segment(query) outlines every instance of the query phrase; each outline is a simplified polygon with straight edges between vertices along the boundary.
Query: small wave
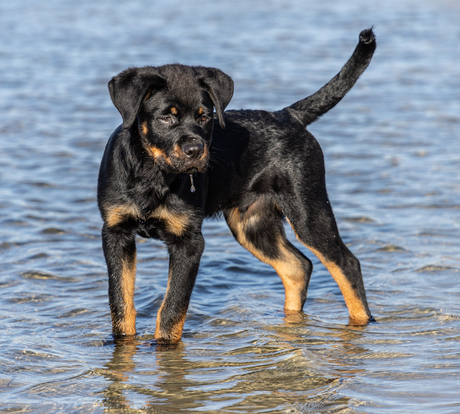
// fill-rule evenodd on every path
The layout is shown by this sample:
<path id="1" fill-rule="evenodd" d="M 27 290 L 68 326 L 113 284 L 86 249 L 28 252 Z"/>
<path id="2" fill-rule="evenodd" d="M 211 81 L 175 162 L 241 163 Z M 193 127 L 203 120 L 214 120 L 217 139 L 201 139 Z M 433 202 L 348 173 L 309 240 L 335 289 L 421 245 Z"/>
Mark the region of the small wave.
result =
<path id="1" fill-rule="evenodd" d="M 353 217 L 345 218 L 344 220 L 349 222 L 360 223 L 375 223 L 375 220 L 372 219 L 368 217 L 363 216 L 361 217 Z"/>
<path id="2" fill-rule="evenodd" d="M 449 266 L 448 266 L 428 265 L 416 270 L 416 272 L 436 272 L 449 271 L 453 271 L 457 272 L 460 270 L 456 268 Z"/>
<path id="3" fill-rule="evenodd" d="M 52 227 L 50 228 L 42 229 L 41 234 L 48 234 L 57 235 L 61 235 L 67 233 L 63 230 L 58 228 L 54 228 Z"/>
<path id="4" fill-rule="evenodd" d="M 403 248 L 399 246 L 395 245 L 387 245 L 376 250 L 376 251 L 381 252 L 405 252 L 407 251 Z"/>
<path id="5" fill-rule="evenodd" d="M 64 277 L 55 275 L 50 273 L 38 271 L 27 271 L 29 272 L 24 272 L 21 274 L 24 278 L 28 279 L 43 280 L 53 280 L 71 282 L 78 282 L 79 280 L 75 278 Z"/>

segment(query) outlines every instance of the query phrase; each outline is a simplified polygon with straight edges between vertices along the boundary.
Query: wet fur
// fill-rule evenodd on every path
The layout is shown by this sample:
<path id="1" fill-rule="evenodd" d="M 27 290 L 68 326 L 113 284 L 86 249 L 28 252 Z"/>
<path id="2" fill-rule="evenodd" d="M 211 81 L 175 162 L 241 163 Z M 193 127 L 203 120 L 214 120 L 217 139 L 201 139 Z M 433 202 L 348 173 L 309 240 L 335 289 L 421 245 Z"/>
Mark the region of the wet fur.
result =
<path id="1" fill-rule="evenodd" d="M 286 239 L 282 219 L 286 218 L 293 228 L 298 239 L 323 262 L 340 287 L 350 314 L 350 324 L 365 324 L 372 320 L 367 301 L 359 262 L 341 240 L 326 191 L 324 162 L 321 148 L 315 139 L 305 128 L 337 104 L 351 88 L 369 64 L 376 47 L 374 34 L 371 29 L 361 32 L 359 42 L 352 56 L 338 75 L 314 94 L 277 112 L 244 110 L 224 112 L 233 94 L 233 80 L 218 69 L 177 65 L 128 69 L 109 81 L 109 89 L 112 100 L 122 116 L 123 123 L 110 137 L 101 164 L 98 185 L 98 203 L 104 223 L 102 233 L 103 247 L 109 274 L 109 303 L 111 310 L 114 335 L 134 335 L 136 313 L 133 302 L 136 255 L 135 235 L 164 240 L 170 256 L 167 292 L 157 317 L 155 338 L 162 342 L 174 343 L 180 340 L 187 310 L 204 246 L 201 226 L 204 218 L 222 212 L 236 240 L 258 258 L 272 266 L 280 276 L 286 291 L 285 310 L 295 312 L 302 311 L 312 270 L 312 262 Z M 197 191 L 191 193 L 191 174 Z M 218 120 L 212 120 L 215 109 Z"/>

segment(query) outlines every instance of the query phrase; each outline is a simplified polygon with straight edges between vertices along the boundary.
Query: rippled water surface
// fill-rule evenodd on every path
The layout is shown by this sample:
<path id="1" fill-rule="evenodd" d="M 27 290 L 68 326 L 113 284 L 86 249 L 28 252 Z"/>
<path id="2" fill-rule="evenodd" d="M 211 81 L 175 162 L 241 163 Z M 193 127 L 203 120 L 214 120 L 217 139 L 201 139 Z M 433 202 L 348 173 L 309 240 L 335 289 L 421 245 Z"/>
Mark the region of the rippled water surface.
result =
<path id="1" fill-rule="evenodd" d="M 460 413 L 460 184 L 459 177 L 460 145 L 460 5 L 456 1 L 392 0 L 377 3 L 361 0 L 319 2 L 306 0 L 233 1 L 45 1 L 0 2 L 0 368 L 0 412 L 72 412 L 345 413 Z M 177 348 L 159 349 L 153 345 L 155 318 L 166 287 L 168 257 L 161 242 L 139 242 L 136 299 L 139 335 L 136 340 L 113 344 L 107 294 L 106 270 L 101 248 L 99 216 L 95 196 L 98 165 L 107 139 L 121 118 L 110 102 L 106 84 L 113 75 L 130 66 L 176 62 L 220 67 L 235 79 L 236 89 L 230 108 L 279 109 L 315 91 L 336 73 L 352 53 L 361 30 L 374 24 L 379 44 L 372 64 L 347 97 L 310 129 L 324 148 L 329 193 L 345 243 L 361 259 L 370 306 L 378 323 L 359 328 L 347 326 L 349 316 L 338 287 L 317 259 L 304 314 L 292 317 L 283 313 L 284 292 L 278 276 L 237 244 L 222 220 L 208 221 L 204 227 L 206 246 L 185 327 L 183 340 Z"/>

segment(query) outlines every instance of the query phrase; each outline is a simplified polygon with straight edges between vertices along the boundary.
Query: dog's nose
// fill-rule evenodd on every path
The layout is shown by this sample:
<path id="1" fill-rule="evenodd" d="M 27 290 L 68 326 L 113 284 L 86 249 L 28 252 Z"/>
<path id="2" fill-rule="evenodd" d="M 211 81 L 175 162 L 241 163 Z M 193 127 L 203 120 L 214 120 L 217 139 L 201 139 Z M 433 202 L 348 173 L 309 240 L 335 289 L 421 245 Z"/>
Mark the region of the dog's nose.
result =
<path id="1" fill-rule="evenodd" d="M 204 151 L 204 147 L 202 143 L 198 142 L 195 142 L 191 143 L 187 143 L 182 146 L 182 150 L 185 155 L 190 158 L 200 158 L 202 155 Z"/>

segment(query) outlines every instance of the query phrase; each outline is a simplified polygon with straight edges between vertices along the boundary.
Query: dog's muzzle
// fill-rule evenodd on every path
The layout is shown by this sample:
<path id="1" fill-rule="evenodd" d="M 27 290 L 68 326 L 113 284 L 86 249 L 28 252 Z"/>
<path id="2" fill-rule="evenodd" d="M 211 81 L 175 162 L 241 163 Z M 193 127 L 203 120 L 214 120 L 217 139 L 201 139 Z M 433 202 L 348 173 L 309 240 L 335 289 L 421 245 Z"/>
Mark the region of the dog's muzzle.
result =
<path id="1" fill-rule="evenodd" d="M 158 164 L 171 172 L 178 173 L 185 173 L 192 174 L 198 172 L 202 173 L 207 170 L 209 158 L 209 149 L 203 140 L 193 139 L 185 141 L 181 144 L 176 144 L 169 152 L 152 145 L 145 145 L 148 152 Z"/>
<path id="2" fill-rule="evenodd" d="M 188 140 L 179 145 L 181 155 L 178 160 L 181 165 L 180 169 L 184 172 L 189 173 L 202 172 L 206 171 L 208 163 L 208 156 L 209 154 L 208 149 L 204 142 L 200 139 L 193 138 Z"/>

